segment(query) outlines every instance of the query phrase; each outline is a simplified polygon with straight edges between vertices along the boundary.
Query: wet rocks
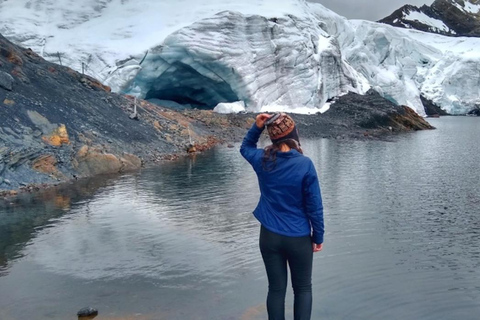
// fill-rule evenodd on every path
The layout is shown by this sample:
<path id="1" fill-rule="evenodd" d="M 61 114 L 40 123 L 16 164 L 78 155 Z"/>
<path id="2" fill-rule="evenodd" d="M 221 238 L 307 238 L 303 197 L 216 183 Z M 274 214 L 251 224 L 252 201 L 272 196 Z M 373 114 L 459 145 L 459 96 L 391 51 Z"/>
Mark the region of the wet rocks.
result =
<path id="1" fill-rule="evenodd" d="M 142 166 L 142 159 L 132 154 L 124 153 L 120 158 L 120 160 L 122 164 L 121 171 L 123 172 L 128 171 L 132 171 L 140 169 Z"/>
<path id="2" fill-rule="evenodd" d="M 9 91 L 12 91 L 13 89 L 14 78 L 9 74 L 3 71 L 0 71 L 0 87 Z"/>
<path id="3" fill-rule="evenodd" d="M 87 146 L 82 146 L 78 152 L 75 158 L 74 166 L 77 170 L 80 176 L 86 177 L 101 174 L 116 173 L 120 172 L 122 166 L 122 162 L 114 154 L 106 153 L 102 152 L 102 150 L 98 148 L 94 148 Z"/>
<path id="4" fill-rule="evenodd" d="M 79 319 L 83 319 L 85 318 L 92 319 L 98 315 L 98 310 L 90 307 L 85 307 L 87 308 L 83 308 L 77 312 L 77 315 Z"/>
<path id="5" fill-rule="evenodd" d="M 323 114 L 307 115 L 294 115 L 294 118 L 297 123 L 299 131 L 301 137 L 307 137 L 311 138 L 318 137 L 347 139 L 345 138 L 362 139 L 370 139 L 390 134 L 415 130 L 432 129 L 434 128 L 410 108 L 403 106 L 398 106 L 382 97 L 375 90 L 371 90 L 365 95 L 360 95 L 352 93 L 336 98 L 327 112 Z"/>
<path id="6" fill-rule="evenodd" d="M 480 116 L 480 108 L 475 108 L 477 109 L 474 109 L 467 113 L 468 116 Z"/>
<path id="7" fill-rule="evenodd" d="M 435 117 L 440 116 L 449 115 L 447 112 L 442 109 L 432 101 L 421 95 L 420 97 L 423 105 L 424 105 L 426 115 L 430 117 Z"/>
<path id="8" fill-rule="evenodd" d="M 187 154 L 188 153 L 193 153 L 197 152 L 197 148 L 196 148 L 195 144 L 188 144 L 186 147 Z"/>

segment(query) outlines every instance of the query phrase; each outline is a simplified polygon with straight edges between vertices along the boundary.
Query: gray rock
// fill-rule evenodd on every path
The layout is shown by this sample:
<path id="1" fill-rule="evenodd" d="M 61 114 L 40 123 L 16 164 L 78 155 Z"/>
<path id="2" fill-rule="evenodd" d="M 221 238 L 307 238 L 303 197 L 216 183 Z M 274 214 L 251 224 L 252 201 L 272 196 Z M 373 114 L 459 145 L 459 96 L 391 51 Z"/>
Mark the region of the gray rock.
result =
<path id="1" fill-rule="evenodd" d="M 79 311 L 78 310 L 77 316 L 80 317 L 86 317 L 97 316 L 98 314 L 98 310 L 90 307 L 86 307 L 88 308 L 84 308 Z"/>
<path id="2" fill-rule="evenodd" d="M 5 89 L 11 91 L 13 90 L 13 86 L 14 78 L 9 74 L 3 71 L 0 71 L 0 87 Z"/>

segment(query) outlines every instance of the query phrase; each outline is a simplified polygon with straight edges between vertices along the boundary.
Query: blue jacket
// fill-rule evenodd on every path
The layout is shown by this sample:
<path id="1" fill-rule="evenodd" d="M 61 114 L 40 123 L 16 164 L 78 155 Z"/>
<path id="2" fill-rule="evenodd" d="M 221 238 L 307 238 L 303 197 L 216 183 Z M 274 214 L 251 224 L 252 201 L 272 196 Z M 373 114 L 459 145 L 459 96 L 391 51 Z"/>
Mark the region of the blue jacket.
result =
<path id="1" fill-rule="evenodd" d="M 287 236 L 298 237 L 312 235 L 312 241 L 318 244 L 323 243 L 324 227 L 323 208 L 319 183 L 316 171 L 312 161 L 307 157 L 293 149 L 287 152 L 277 152 L 276 166 L 270 171 L 264 170 L 262 160 L 264 153 L 264 149 L 257 149 L 257 143 L 263 130 L 258 128 L 254 122 L 244 139 L 239 152 L 252 166 L 257 175 L 261 194 L 259 202 L 253 213 L 263 226 L 274 233 Z"/>

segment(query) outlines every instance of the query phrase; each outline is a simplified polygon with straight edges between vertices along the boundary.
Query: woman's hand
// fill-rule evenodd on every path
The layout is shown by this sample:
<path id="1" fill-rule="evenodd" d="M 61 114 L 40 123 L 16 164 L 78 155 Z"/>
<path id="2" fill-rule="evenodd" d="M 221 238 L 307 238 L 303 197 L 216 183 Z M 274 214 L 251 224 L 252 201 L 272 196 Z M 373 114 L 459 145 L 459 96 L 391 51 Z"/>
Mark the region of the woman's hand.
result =
<path id="1" fill-rule="evenodd" d="M 263 129 L 265 125 L 265 123 L 271 116 L 271 115 L 264 113 L 257 115 L 256 120 L 256 124 L 259 129 Z"/>
<path id="2" fill-rule="evenodd" d="M 312 243 L 313 247 L 313 251 L 314 253 L 317 252 L 321 251 L 323 248 L 323 243 L 321 244 Z"/>

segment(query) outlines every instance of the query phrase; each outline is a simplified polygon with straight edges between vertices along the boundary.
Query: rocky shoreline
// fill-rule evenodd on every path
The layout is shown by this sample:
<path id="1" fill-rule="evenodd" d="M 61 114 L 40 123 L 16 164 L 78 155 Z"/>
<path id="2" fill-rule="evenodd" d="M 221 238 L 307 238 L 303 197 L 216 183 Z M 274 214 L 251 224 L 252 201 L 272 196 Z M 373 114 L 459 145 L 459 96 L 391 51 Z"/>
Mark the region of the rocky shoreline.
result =
<path id="1" fill-rule="evenodd" d="M 135 170 L 145 165 L 178 158 L 191 152 L 200 152 L 222 143 L 239 142 L 254 121 L 255 114 L 217 114 L 210 110 L 173 110 L 128 96 L 112 93 L 110 89 L 94 79 L 65 67 L 47 62 L 31 50 L 16 46 L 0 35 L 0 196 L 15 195 L 19 191 L 30 191 L 86 177 Z M 428 123 L 409 108 L 394 105 L 373 91 L 364 96 L 351 93 L 333 101 L 330 110 L 324 114 L 294 115 L 303 137 L 321 137 L 365 139 L 377 138 L 385 134 L 432 128 Z"/>

